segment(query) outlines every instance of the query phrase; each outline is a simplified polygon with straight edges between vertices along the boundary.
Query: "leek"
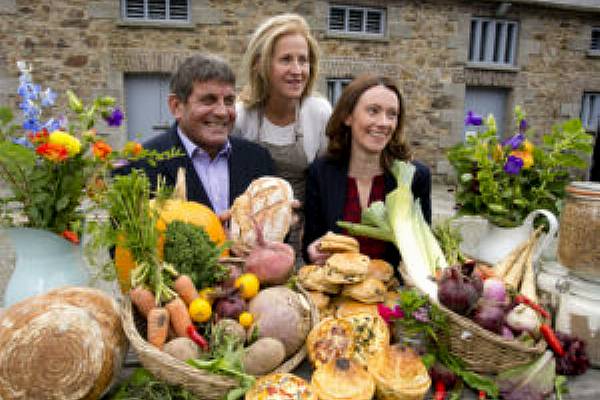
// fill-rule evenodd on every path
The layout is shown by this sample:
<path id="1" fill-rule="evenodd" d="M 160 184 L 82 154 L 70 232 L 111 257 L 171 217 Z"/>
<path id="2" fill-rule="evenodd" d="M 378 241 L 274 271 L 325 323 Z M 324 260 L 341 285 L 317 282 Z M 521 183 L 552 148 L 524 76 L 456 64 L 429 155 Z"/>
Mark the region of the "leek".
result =
<path id="1" fill-rule="evenodd" d="M 427 295 L 433 302 L 437 303 L 437 285 L 435 278 L 437 271 L 449 267 L 437 240 L 423 216 L 419 200 L 413 197 L 411 186 L 416 166 L 407 162 L 396 160 L 392 166 L 391 171 L 397 182 L 397 188 L 386 196 L 385 203 L 379 202 L 373 202 L 368 209 L 363 211 L 360 224 L 338 221 L 338 225 L 346 229 L 350 234 L 370 237 L 391 242 L 395 244 L 400 252 L 404 265 L 403 272 L 406 280 L 411 282 L 415 287 Z"/>

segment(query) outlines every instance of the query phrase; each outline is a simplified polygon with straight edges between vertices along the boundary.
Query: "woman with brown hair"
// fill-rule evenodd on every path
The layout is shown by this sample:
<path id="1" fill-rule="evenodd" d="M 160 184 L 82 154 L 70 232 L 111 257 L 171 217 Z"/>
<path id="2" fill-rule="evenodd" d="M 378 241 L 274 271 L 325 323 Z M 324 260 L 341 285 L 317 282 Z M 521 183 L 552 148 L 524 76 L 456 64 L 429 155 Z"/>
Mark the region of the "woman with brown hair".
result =
<path id="1" fill-rule="evenodd" d="M 396 187 L 395 179 L 389 170 L 394 160 L 410 160 L 416 167 L 412 185 L 413 195 L 420 200 L 423 214 L 426 221 L 431 224 L 431 174 L 426 166 L 412 159 L 411 152 L 403 130 L 405 115 L 403 100 L 399 90 L 393 81 L 386 77 L 367 74 L 356 78 L 346 87 L 336 105 L 326 128 L 326 134 L 329 140 L 327 154 L 313 162 L 309 168 L 306 186 L 305 219 L 306 219 L 303 242 L 303 252 L 306 262 L 321 263 L 329 256 L 319 250 L 319 238 L 328 231 L 343 232 L 335 223 L 339 220 L 359 223 L 362 211 L 375 201 L 384 200 L 386 195 Z M 399 255 L 394 245 L 370 238 L 358 237 L 361 252 L 373 258 L 382 258 L 394 265 L 398 265 Z"/>

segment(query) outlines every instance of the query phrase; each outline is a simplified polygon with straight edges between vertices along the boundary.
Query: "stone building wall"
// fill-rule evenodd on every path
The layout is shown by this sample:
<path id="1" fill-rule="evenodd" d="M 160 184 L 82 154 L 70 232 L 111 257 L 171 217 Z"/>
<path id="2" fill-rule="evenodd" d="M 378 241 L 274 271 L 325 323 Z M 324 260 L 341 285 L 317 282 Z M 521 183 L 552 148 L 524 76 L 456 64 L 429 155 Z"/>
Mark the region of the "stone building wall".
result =
<path id="1" fill-rule="evenodd" d="M 321 47 L 322 56 L 320 77 L 316 89 L 326 94 L 326 78 L 355 76 L 363 71 L 377 71 L 397 79 L 405 97 L 408 133 L 418 158 L 426 162 L 438 179 L 445 179 L 451 172 L 445 156 L 446 149 L 461 140 L 466 85 L 509 88 L 509 111 L 514 104 L 522 104 L 527 111 L 530 124 L 540 132 L 548 130 L 553 123 L 579 115 L 583 91 L 600 91 L 600 58 L 588 55 L 591 27 L 600 25 L 600 12 L 546 8 L 533 4 L 513 3 L 504 18 L 519 21 L 517 68 L 506 70 L 485 70 L 473 68 L 467 61 L 471 16 L 495 16 L 498 2 L 458 0 L 338 0 L 339 4 L 384 7 L 387 13 L 387 31 L 384 38 L 374 39 L 327 34 L 327 17 L 329 2 L 324 0 L 292 1 L 257 0 L 192 0 L 192 23 L 181 27 L 165 24 L 124 23 L 120 17 L 120 2 L 116 0 L 0 0 L 0 104 L 9 104 L 16 108 L 17 59 L 33 63 L 35 80 L 62 93 L 71 87 L 86 101 L 99 94 L 113 95 L 124 106 L 124 74 L 131 72 L 172 72 L 180 60 L 191 54 L 204 51 L 220 54 L 238 71 L 248 36 L 264 17 L 284 12 L 298 12 L 308 20 Z M 127 135 L 124 128 L 105 131 L 113 145 L 120 146 L 125 142 Z"/>

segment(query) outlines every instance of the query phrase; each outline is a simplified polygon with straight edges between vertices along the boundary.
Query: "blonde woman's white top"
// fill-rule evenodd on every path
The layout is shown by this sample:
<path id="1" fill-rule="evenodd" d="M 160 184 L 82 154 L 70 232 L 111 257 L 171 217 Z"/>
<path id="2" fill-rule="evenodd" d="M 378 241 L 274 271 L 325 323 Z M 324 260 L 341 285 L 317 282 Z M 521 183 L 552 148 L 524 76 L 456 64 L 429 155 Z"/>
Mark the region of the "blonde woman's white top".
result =
<path id="1" fill-rule="evenodd" d="M 298 123 L 302 133 L 303 146 L 308 162 L 312 162 L 317 155 L 325 152 L 327 145 L 327 139 L 325 135 L 325 128 L 333 109 L 325 98 L 314 96 L 309 96 L 300 105 Z M 294 143 L 296 139 L 295 123 L 282 127 L 276 126 L 266 119 L 262 121 L 257 121 L 261 113 L 255 108 L 248 110 L 239 101 L 236 105 L 236 119 L 233 134 L 255 142 L 262 141 L 280 146 Z"/>

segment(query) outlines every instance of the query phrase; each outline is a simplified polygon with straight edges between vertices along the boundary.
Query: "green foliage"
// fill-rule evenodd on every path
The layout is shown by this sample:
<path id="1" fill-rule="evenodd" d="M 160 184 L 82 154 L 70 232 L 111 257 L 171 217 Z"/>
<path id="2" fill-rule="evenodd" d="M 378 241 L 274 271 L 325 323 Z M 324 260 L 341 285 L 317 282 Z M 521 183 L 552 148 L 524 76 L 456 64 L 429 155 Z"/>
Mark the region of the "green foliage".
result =
<path id="1" fill-rule="evenodd" d="M 164 255 L 164 260 L 169 263 L 174 265 L 179 272 L 190 276 L 195 285 L 199 289 L 211 286 L 226 279 L 229 272 L 227 268 L 219 263 L 219 256 L 227 245 L 217 246 L 210 238 L 203 227 L 198 226 L 180 221 L 174 221 L 168 224 L 165 236 Z"/>
<path id="2" fill-rule="evenodd" d="M 128 378 L 120 384 L 117 391 L 110 399 L 115 400 L 197 400 L 196 396 L 184 389 L 178 386 L 168 384 L 158 380 L 147 370 L 142 368 L 137 368 Z"/>
<path id="3" fill-rule="evenodd" d="M 574 119 L 554 126 L 550 133 L 543 135 L 541 143 L 535 146 L 530 142 L 533 138 L 533 131 L 529 130 L 524 133 L 526 140 L 516 148 L 499 140 L 496 134 L 494 120 L 488 117 L 486 131 L 468 137 L 465 142 L 457 145 L 448 151 L 447 156 L 458 176 L 458 188 L 455 199 L 460 206 L 459 214 L 482 215 L 497 225 L 510 227 L 521 225 L 525 217 L 533 210 L 543 208 L 558 214 L 565 194 L 565 187 L 571 179 L 568 171 L 586 168 L 589 155 L 592 150 L 592 138 L 583 128 L 580 120 Z M 531 156 L 533 163 L 530 167 L 526 162 L 516 174 L 506 172 L 507 164 L 511 156 L 518 157 L 524 160 Z M 516 125 L 521 124 L 524 114 L 517 107 L 516 112 Z"/>

